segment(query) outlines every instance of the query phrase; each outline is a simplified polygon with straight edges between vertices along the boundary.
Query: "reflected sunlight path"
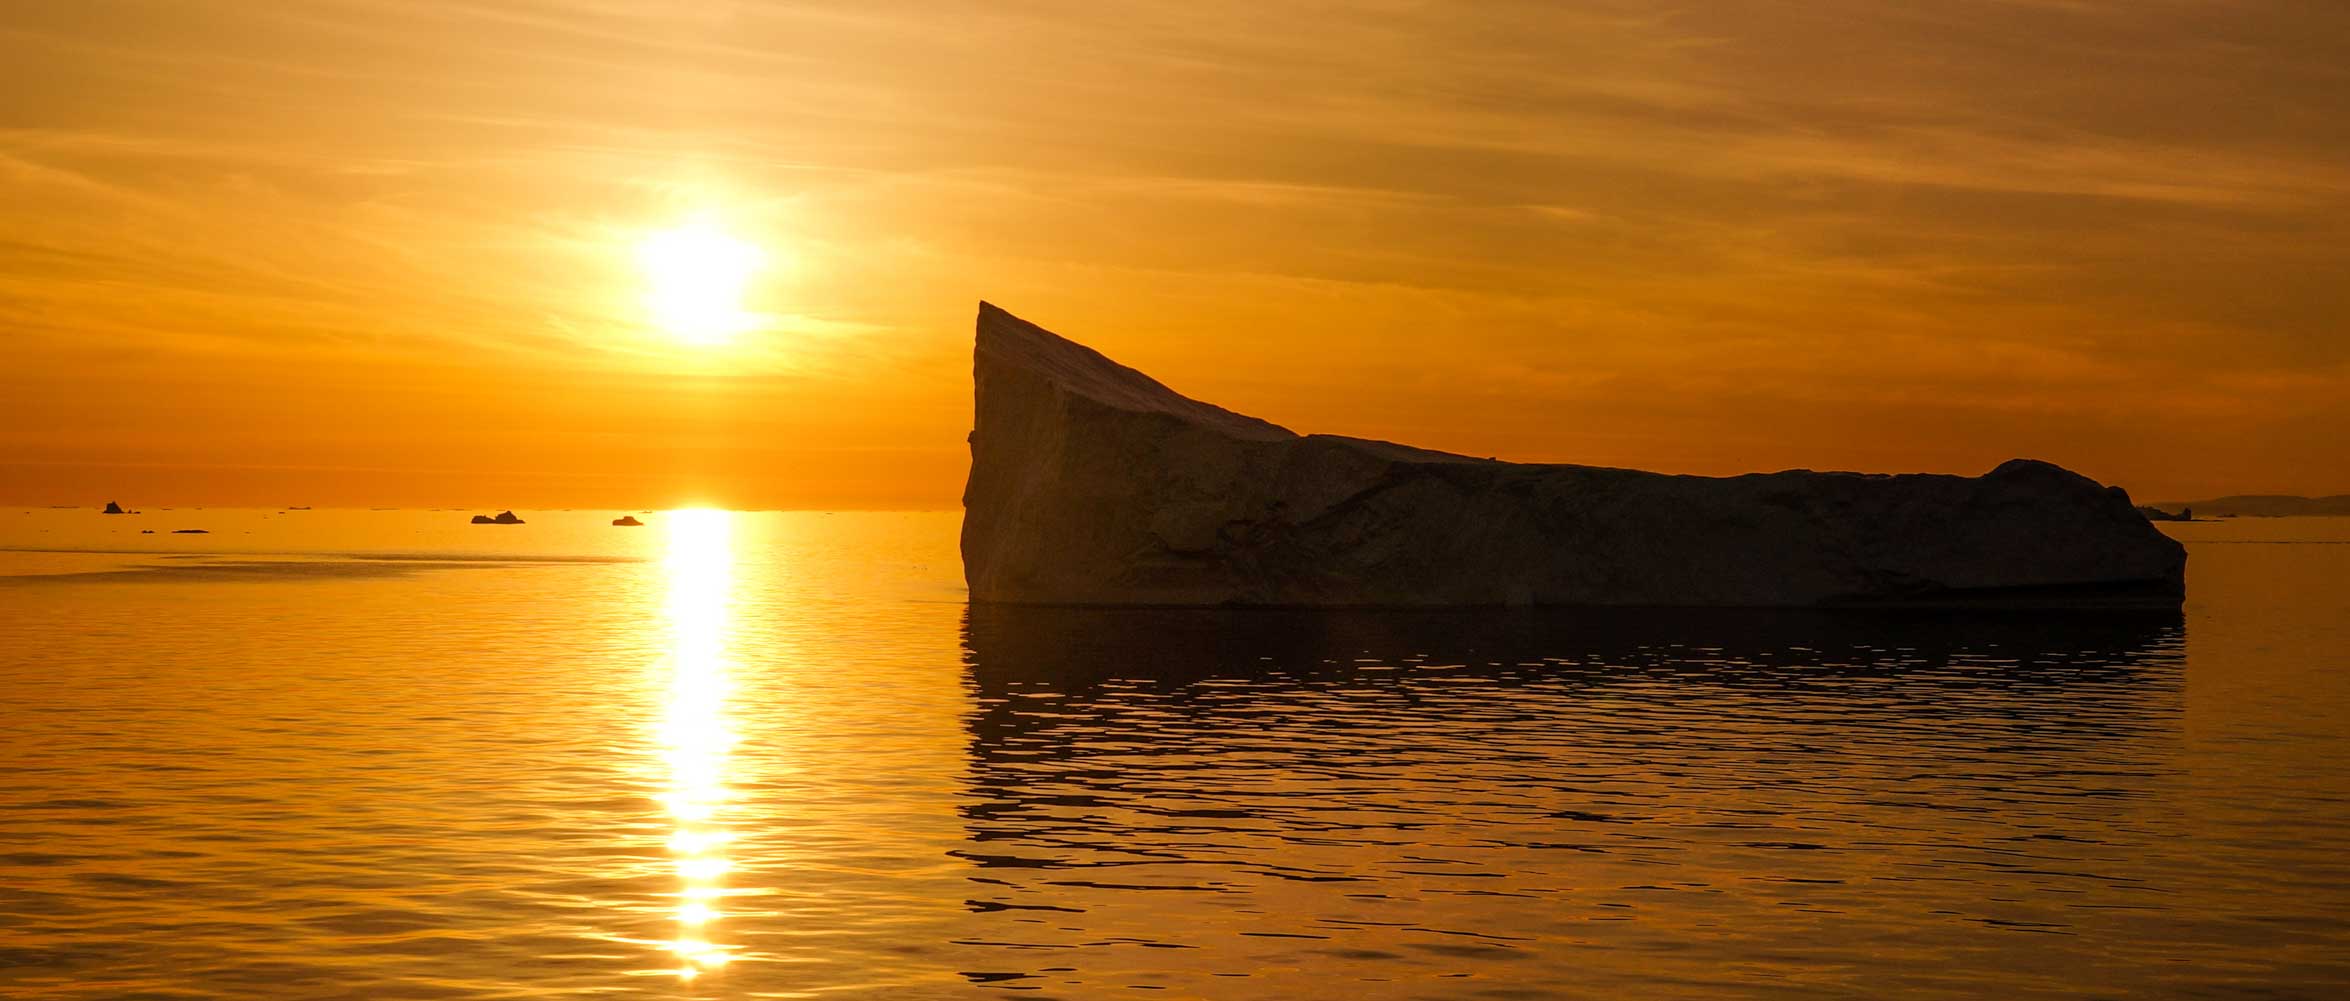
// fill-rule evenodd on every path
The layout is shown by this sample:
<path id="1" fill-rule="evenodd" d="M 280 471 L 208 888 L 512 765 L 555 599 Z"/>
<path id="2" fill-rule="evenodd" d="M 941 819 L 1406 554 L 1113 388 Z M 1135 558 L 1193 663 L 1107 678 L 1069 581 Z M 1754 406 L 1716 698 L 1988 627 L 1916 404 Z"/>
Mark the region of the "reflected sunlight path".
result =
<path id="1" fill-rule="evenodd" d="M 674 823 L 668 845 L 679 882 L 675 937 L 666 946 L 678 958 L 677 974 L 688 981 L 731 961 L 730 947 L 712 941 L 726 893 L 722 879 L 730 868 L 724 813 L 728 798 L 727 763 L 736 735 L 727 709 L 730 689 L 728 649 L 733 591 L 732 512 L 712 510 L 682 510 L 667 515 L 666 611 L 671 633 L 667 701 L 657 736 L 670 781 L 662 798 Z"/>

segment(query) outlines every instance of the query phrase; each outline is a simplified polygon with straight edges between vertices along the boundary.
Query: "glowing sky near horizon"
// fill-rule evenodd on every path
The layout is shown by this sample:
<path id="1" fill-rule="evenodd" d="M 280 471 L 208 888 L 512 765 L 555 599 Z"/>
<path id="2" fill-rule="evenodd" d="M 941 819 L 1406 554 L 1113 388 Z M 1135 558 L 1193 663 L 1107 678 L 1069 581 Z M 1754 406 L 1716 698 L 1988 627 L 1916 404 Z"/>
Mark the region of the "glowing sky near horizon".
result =
<path id="1" fill-rule="evenodd" d="M 1402 440 L 1481 455 L 1715 473 L 1794 467 L 1979 472 L 2017 454 L 2057 461 L 2155 500 L 2241 492 L 2350 493 L 2350 7 L 2282 0 L 1744 0 L 1740 2 L 1000 3 L 336 0 L 299 4 L 94 0 L 13 6 L 0 28 L 0 504 L 103 502 L 575 505 L 953 506 L 964 470 L 971 312 L 984 297 L 1207 399 L 1296 428 Z M 697 219 L 787 265 L 710 274 L 735 302 L 650 323 L 644 240 Z"/>

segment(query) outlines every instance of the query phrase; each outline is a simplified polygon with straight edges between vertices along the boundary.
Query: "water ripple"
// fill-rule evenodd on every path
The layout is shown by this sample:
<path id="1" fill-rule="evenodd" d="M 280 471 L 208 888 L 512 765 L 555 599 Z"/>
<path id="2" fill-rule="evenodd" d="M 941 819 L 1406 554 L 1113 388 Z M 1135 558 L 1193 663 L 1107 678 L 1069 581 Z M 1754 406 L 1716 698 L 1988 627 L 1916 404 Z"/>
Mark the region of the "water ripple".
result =
<path id="1" fill-rule="evenodd" d="M 2196 596 L 2184 617 L 1852 616 L 1779 613 L 1326 613 L 965 608 L 955 597 L 952 517 L 767 515 L 654 523 L 604 560 L 508 558 L 485 547 L 573 557 L 553 515 L 444 558 L 361 559 L 347 540 L 316 539 L 315 555 L 141 554 L 179 587 L 133 586 L 124 557 L 54 554 L 9 585 L 0 661 L 0 994 L 29 998 L 981 997 L 1003 990 L 1054 998 L 2057 997 L 2339 996 L 2350 991 L 2350 767 L 2345 546 L 2196 547 Z M 220 566 L 397 564 L 399 573 Z M 440 522 L 384 532 L 407 546 Z"/>

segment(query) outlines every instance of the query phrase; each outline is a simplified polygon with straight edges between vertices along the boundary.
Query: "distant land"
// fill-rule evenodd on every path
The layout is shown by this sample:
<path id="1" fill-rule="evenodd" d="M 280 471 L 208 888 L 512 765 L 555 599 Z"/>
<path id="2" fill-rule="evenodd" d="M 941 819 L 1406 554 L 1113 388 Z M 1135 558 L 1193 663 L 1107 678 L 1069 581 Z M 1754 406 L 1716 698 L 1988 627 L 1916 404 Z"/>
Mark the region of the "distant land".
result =
<path id="1" fill-rule="evenodd" d="M 2237 495 L 2187 502 L 2165 502 L 2147 506 L 2167 512 L 2177 512 L 2191 508 L 2197 519 L 2219 517 L 2350 516 L 2350 494 L 2319 497 L 2309 497 L 2289 495 Z"/>

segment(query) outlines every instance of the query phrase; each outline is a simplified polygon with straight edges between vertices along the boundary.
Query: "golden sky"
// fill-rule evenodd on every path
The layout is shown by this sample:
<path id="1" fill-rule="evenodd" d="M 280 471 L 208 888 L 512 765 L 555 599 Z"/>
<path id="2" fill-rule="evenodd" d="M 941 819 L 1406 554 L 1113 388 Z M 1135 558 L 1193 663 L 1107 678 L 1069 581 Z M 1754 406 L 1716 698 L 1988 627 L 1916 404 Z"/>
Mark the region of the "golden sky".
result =
<path id="1" fill-rule="evenodd" d="M 2019 454 L 2059 462 L 2152 499 L 2350 488 L 2350 6 L 2313 0 L 1832 0 L 1278 3 L 1253 0 L 765 3 L 680 0 L 76 0 L 10 4 L 0 23 L 0 503 L 598 506 L 954 506 L 966 465 L 970 320 L 983 296 L 1208 400 L 1290 426 L 1512 458 L 1718 474 L 1794 467 L 1979 472 Z M 758 325 L 716 346 L 683 342 L 648 323 L 641 249 L 649 235 L 697 220 L 758 247 L 747 303 Z"/>

